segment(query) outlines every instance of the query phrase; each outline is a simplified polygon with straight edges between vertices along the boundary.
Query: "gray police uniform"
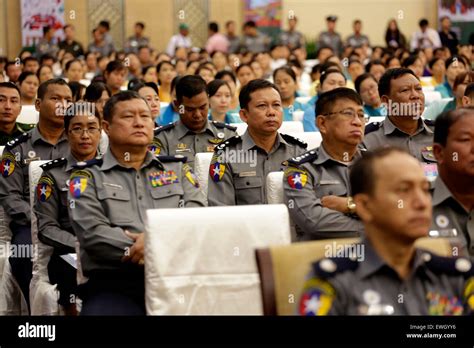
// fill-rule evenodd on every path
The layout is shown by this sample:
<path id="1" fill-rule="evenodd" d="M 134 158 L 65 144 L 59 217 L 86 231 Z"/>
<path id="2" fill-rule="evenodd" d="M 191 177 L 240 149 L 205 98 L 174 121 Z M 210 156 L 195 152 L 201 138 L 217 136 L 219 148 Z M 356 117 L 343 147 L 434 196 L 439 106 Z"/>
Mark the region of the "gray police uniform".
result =
<path id="1" fill-rule="evenodd" d="M 288 207 L 291 218 L 296 225 L 297 241 L 333 238 L 354 237 L 363 232 L 363 225 L 357 216 L 342 213 L 322 206 L 321 197 L 332 195 L 342 197 L 350 196 L 351 192 L 350 188 L 349 169 L 355 160 L 361 156 L 364 150 L 358 150 L 353 160 L 349 162 L 340 162 L 332 158 L 325 150 L 323 144 L 318 148 L 314 149 L 288 161 L 288 167 L 285 171 L 283 184 L 284 192 L 284 200 Z"/>
<path id="2" fill-rule="evenodd" d="M 470 257 L 474 256 L 474 210 L 468 211 L 455 199 L 442 179 L 438 176 L 434 183 L 431 191 L 432 195 L 433 214 L 432 223 L 430 230 L 430 235 L 438 237 L 451 237 L 457 234 L 457 239 L 464 251 L 469 253 Z"/>
<path id="3" fill-rule="evenodd" d="M 410 135 L 400 130 L 391 122 L 390 117 L 386 117 L 383 122 L 376 122 L 368 124 L 365 129 L 365 135 L 363 145 L 370 151 L 386 146 L 395 146 L 403 148 L 415 157 L 421 162 L 428 163 L 435 163 L 436 160 L 433 154 L 432 149 L 434 130 L 434 125 L 433 121 L 420 119 L 418 130 L 414 135 Z"/>
<path id="4" fill-rule="evenodd" d="M 227 140 L 224 144 L 217 147 L 210 165 L 210 177 L 208 185 L 208 201 L 210 206 L 262 204 L 267 203 L 266 192 L 266 178 L 269 173 L 283 170 L 285 161 L 290 157 L 299 155 L 305 151 L 307 143 L 288 135 L 278 133 L 274 146 L 269 153 L 257 146 L 247 131 L 241 136 L 236 136 Z"/>
<path id="5" fill-rule="evenodd" d="M 145 233 L 146 209 L 190 207 L 204 206 L 205 198 L 189 165 L 185 164 L 186 157 L 164 156 L 156 157 L 148 151 L 144 162 L 138 171 L 121 165 L 109 150 L 101 160 L 90 161 L 84 164 L 78 163 L 70 178 L 68 199 L 70 200 L 69 209 L 72 225 L 80 244 L 80 254 L 83 273 L 89 278 L 86 284 L 79 286 L 79 294 L 83 301 L 83 308 L 81 314 L 86 315 L 145 315 L 144 267 L 133 263 L 121 261 L 134 242 L 125 234 L 125 230 L 134 233 Z"/>
<path id="6" fill-rule="evenodd" d="M 319 43 L 318 47 L 329 47 L 333 50 L 336 55 L 341 55 L 343 50 L 343 45 L 341 37 L 339 33 L 333 33 L 326 31 L 322 32 L 319 36 Z"/>
<path id="7" fill-rule="evenodd" d="M 354 245 L 345 250 L 347 257 L 326 258 L 313 264 L 312 269 L 304 286 L 298 309 L 299 314 L 308 316 L 319 315 L 462 315 L 474 313 L 474 273 L 471 260 L 464 258 L 453 258 L 441 257 L 420 249 L 416 249 L 412 270 L 408 279 L 404 280 L 400 279 L 397 273 L 378 255 L 369 242 L 365 240 L 361 245 Z M 362 245 L 363 261 L 356 261 L 356 254 Z"/>
<path id="8" fill-rule="evenodd" d="M 194 158 L 196 153 L 205 152 L 213 152 L 216 146 L 224 141 L 224 140 L 236 135 L 236 128 L 224 123 L 213 121 L 207 121 L 204 130 L 199 133 L 194 132 L 190 130 L 180 121 L 167 125 L 155 128 L 155 136 L 152 143 L 149 147 L 149 150 L 156 155 L 181 155 L 186 156 L 190 165 L 194 168 Z"/>

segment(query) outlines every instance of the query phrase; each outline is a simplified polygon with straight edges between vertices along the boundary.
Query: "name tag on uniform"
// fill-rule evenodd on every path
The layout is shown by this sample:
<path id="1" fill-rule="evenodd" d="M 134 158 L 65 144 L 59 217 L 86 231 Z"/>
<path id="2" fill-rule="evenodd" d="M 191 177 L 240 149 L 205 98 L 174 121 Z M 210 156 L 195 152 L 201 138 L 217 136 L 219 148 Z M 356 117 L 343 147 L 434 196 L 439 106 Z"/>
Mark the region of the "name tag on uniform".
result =
<path id="1" fill-rule="evenodd" d="M 103 186 L 106 186 L 121 190 L 123 190 L 123 187 L 121 185 L 110 183 L 105 183 L 104 181 Z"/>
<path id="2" fill-rule="evenodd" d="M 322 185 L 334 185 L 341 184 L 340 181 L 336 180 L 321 180 L 319 184 Z"/>
<path id="3" fill-rule="evenodd" d="M 239 177 L 252 177 L 257 175 L 256 171 L 249 171 L 247 172 L 243 172 L 239 173 Z"/>
<path id="4" fill-rule="evenodd" d="M 30 163 L 30 162 L 34 161 L 38 161 L 42 159 L 39 157 L 32 157 L 34 158 L 24 159 L 23 162 L 25 165 L 29 165 Z"/>
<path id="5" fill-rule="evenodd" d="M 191 152 L 191 149 L 178 149 L 177 148 L 176 153 Z"/>

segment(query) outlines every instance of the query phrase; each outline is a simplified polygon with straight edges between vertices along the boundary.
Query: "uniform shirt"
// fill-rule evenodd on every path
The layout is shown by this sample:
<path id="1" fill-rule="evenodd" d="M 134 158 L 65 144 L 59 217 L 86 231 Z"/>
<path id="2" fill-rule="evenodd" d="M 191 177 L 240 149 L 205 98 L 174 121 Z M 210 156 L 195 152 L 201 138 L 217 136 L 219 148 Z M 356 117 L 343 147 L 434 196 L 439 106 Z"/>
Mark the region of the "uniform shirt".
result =
<path id="1" fill-rule="evenodd" d="M 349 46 L 356 48 L 357 47 L 361 47 L 364 45 L 370 46 L 370 42 L 368 37 L 365 35 L 360 34 L 358 35 L 353 34 L 348 37 L 346 41 L 346 45 Z"/>
<path id="2" fill-rule="evenodd" d="M 178 33 L 170 38 L 166 51 L 166 52 L 170 57 L 174 57 L 175 55 L 176 48 L 180 47 L 184 47 L 190 49 L 192 45 L 192 44 L 190 36 L 184 36 Z"/>
<path id="3" fill-rule="evenodd" d="M 200 133 L 196 133 L 190 130 L 179 120 L 175 123 L 155 128 L 155 136 L 153 141 L 149 148 L 155 155 L 181 155 L 186 156 L 190 165 L 194 167 L 194 158 L 196 153 L 209 152 L 213 152 L 216 145 L 233 136 L 236 135 L 236 128 L 220 122 L 212 121 L 207 121 L 204 130 Z"/>
<path id="4" fill-rule="evenodd" d="M 40 133 L 37 127 L 13 141 L 7 144 L 3 153 L 0 169 L 3 178 L 0 179 L 0 203 L 3 207 L 10 218 L 20 225 L 30 225 L 30 218 L 29 177 L 28 166 L 31 161 L 42 160 L 50 160 L 66 156 L 69 151 L 69 145 L 66 137 L 64 133 L 60 137 L 57 144 L 53 145 L 46 141 Z"/>
<path id="5" fill-rule="evenodd" d="M 38 228 L 38 237 L 42 242 L 55 248 L 61 254 L 75 252 L 75 248 L 76 238 L 69 218 L 67 197 L 69 188 L 69 179 L 74 164 L 78 161 L 69 153 L 67 158 L 63 158 L 57 159 L 42 165 L 43 172 L 37 184 L 35 199 L 35 213 L 37 218 Z"/>
<path id="6" fill-rule="evenodd" d="M 371 151 L 384 146 L 395 146 L 403 148 L 420 161 L 426 163 L 434 163 L 436 161 L 432 152 L 433 137 L 434 133 L 434 121 L 420 119 L 418 130 L 414 135 L 410 135 L 400 130 L 391 122 L 390 117 L 386 117 L 383 122 L 376 122 L 368 124 L 365 129 L 365 135 L 363 144 L 367 150 Z"/>
<path id="7" fill-rule="evenodd" d="M 248 52 L 257 53 L 267 51 L 269 48 L 270 43 L 271 39 L 266 35 L 262 33 L 258 32 L 256 36 L 244 35 L 242 38 L 242 47 L 248 51 Z"/>
<path id="8" fill-rule="evenodd" d="M 26 132 L 31 130 L 32 129 L 37 125 L 35 124 L 28 124 L 20 123 L 16 122 L 12 134 L 8 134 L 1 131 L 0 132 L 0 146 L 4 146 L 9 142 L 19 137 Z"/>
<path id="9" fill-rule="evenodd" d="M 281 44 L 294 48 L 304 46 L 305 42 L 305 41 L 304 37 L 302 33 L 298 31 L 285 31 L 280 34 L 279 38 Z"/>
<path id="10" fill-rule="evenodd" d="M 226 35 L 227 38 L 229 42 L 229 48 L 228 50 L 229 54 L 234 53 L 238 53 L 240 49 L 241 42 L 239 41 L 241 40 L 239 36 L 232 36 Z"/>
<path id="11" fill-rule="evenodd" d="M 322 32 L 319 36 L 319 43 L 318 47 L 330 47 L 336 55 L 341 55 L 342 53 L 343 46 L 341 37 L 339 33 L 334 32 L 332 33 L 328 31 L 324 31 L 326 32 Z"/>
<path id="12" fill-rule="evenodd" d="M 143 37 L 138 37 L 134 35 L 135 36 L 130 36 L 127 40 L 125 47 L 125 52 L 128 53 L 138 53 L 138 48 L 141 46 L 148 46 L 150 42 L 149 38 L 147 37 L 141 36 Z"/>
<path id="13" fill-rule="evenodd" d="M 445 82 L 436 86 L 434 90 L 440 93 L 442 98 L 444 99 L 447 98 L 455 98 L 454 93 L 451 86 L 450 85 L 446 80 Z"/>
<path id="14" fill-rule="evenodd" d="M 124 167 L 117 161 L 112 152 L 108 151 L 101 160 L 93 160 L 83 164 L 78 163 L 70 178 L 68 198 L 70 201 L 68 206 L 73 228 L 80 243 L 82 267 L 85 275 L 89 272 L 96 270 L 120 270 L 133 268 L 130 262 L 122 263 L 121 259 L 128 248 L 133 244 L 131 239 L 124 233 L 125 229 L 132 233 L 141 233 L 145 232 L 146 209 L 192 207 L 204 206 L 205 198 L 190 167 L 182 162 L 185 158 L 166 156 L 155 157 L 152 153 L 148 152 L 140 170 Z"/>
<path id="15" fill-rule="evenodd" d="M 234 205 L 267 204 L 266 189 L 266 178 L 269 173 L 283 170 L 285 161 L 290 157 L 299 155 L 305 151 L 307 144 L 291 136 L 278 133 L 274 146 L 269 153 L 257 146 L 247 130 L 242 136 L 235 136 L 216 148 L 209 170 L 210 177 L 208 181 L 208 201 L 210 206 Z"/>
<path id="16" fill-rule="evenodd" d="M 59 49 L 72 54 L 76 58 L 84 55 L 83 47 L 81 46 L 83 45 L 78 42 L 73 40 L 70 44 L 66 40 L 59 42 Z"/>
<path id="17" fill-rule="evenodd" d="M 350 196 L 351 191 L 350 187 L 349 170 L 353 162 L 340 162 L 331 158 L 322 145 L 318 148 L 314 149 L 288 161 L 288 167 L 285 171 L 283 184 L 284 194 L 284 202 L 288 205 L 291 218 L 296 225 L 297 240 L 310 240 L 330 238 L 353 237 L 363 232 L 363 225 L 357 218 L 322 206 L 321 197 L 332 195 L 342 197 Z M 355 154 L 354 160 L 361 156 L 361 150 Z"/>
<path id="18" fill-rule="evenodd" d="M 344 257 L 327 258 L 313 264 L 308 280 L 305 284 L 299 305 L 299 314 L 308 316 L 317 315 L 453 315 L 472 314 L 474 310 L 474 274 L 471 261 L 466 258 L 450 258 L 437 256 L 417 248 L 414 257 L 412 271 L 407 279 L 401 280 L 397 274 L 377 253 L 367 240 L 360 244 L 356 244 L 343 249 Z"/>
<path id="19" fill-rule="evenodd" d="M 468 252 L 471 257 L 474 256 L 474 210 L 468 211 L 455 199 L 442 179 L 438 176 L 434 183 L 431 191 L 432 195 L 432 201 L 433 209 L 432 222 L 430 234 L 434 236 L 449 237 L 453 235 L 453 230 L 456 230 L 457 235 L 463 249 Z"/>

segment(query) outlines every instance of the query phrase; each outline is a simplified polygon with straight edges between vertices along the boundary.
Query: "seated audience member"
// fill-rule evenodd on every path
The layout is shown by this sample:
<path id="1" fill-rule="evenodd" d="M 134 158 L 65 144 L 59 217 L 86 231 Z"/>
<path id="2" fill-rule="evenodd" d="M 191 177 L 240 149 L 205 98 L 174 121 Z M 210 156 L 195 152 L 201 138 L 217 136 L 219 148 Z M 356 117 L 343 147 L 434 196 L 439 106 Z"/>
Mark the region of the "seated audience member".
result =
<path id="1" fill-rule="evenodd" d="M 215 75 L 212 69 L 209 67 L 203 64 L 196 69 L 195 75 L 197 75 L 203 78 L 207 85 L 208 84 L 214 80 L 214 75 Z"/>
<path id="2" fill-rule="evenodd" d="M 157 64 L 156 70 L 158 78 L 159 88 L 160 96 L 159 94 L 160 101 L 170 103 L 172 102 L 171 93 L 172 87 L 171 89 L 171 84 L 176 75 L 175 67 L 171 62 L 167 61 L 163 61 Z"/>
<path id="3" fill-rule="evenodd" d="M 234 136 L 216 148 L 209 170 L 208 193 L 209 206 L 261 204 L 267 204 L 266 191 L 266 177 L 270 172 L 283 170 L 283 161 L 293 156 L 300 156 L 305 150 L 307 145 L 294 137 L 277 132 L 283 121 L 283 110 L 281 96 L 277 86 L 270 82 L 262 79 L 257 79 L 251 81 L 242 88 L 239 97 L 241 107 L 240 116 L 248 126 L 246 132 L 241 136 Z"/>
<path id="4" fill-rule="evenodd" d="M 240 109 L 237 90 L 237 80 L 234 74 L 230 71 L 222 70 L 224 71 L 220 71 L 216 74 L 215 79 L 220 79 L 226 81 L 229 85 L 231 89 L 231 93 L 232 97 L 229 112 L 234 113 L 238 113 Z M 240 117 L 239 119 L 238 123 L 239 122 L 241 122 Z"/>
<path id="5" fill-rule="evenodd" d="M 31 72 L 35 74 L 36 74 L 40 66 L 38 59 L 30 56 L 30 57 L 25 58 L 23 61 L 23 72 Z"/>
<path id="6" fill-rule="evenodd" d="M 71 89 L 73 97 L 73 102 L 77 102 L 83 100 L 86 88 L 83 84 L 79 83 L 80 82 L 72 81 L 74 82 L 69 82 L 68 84 Z"/>
<path id="7" fill-rule="evenodd" d="M 355 89 L 360 95 L 364 103 L 364 111 L 366 115 L 371 116 L 386 116 L 387 112 L 386 107 L 382 103 L 379 95 L 378 86 L 377 82 L 374 76 L 369 73 L 364 73 L 355 80 Z"/>
<path id="8" fill-rule="evenodd" d="M 21 136 L 21 135 L 35 127 L 35 124 L 27 124 L 16 122 L 17 119 L 21 111 L 22 106 L 21 101 L 21 94 L 19 88 L 14 83 L 8 82 L 1 82 L 0 85 L 0 146 L 4 146 L 11 141 Z"/>
<path id="9" fill-rule="evenodd" d="M 38 223 L 38 238 L 42 242 L 55 248 L 48 264 L 48 272 L 50 284 L 56 284 L 59 291 L 58 303 L 63 306 L 67 315 L 77 315 L 75 296 L 77 294 L 76 269 L 70 266 L 60 255 L 74 253 L 77 241 L 69 219 L 67 194 L 69 178 L 74 165 L 78 162 L 91 160 L 98 155 L 98 147 L 101 133 L 100 120 L 93 104 L 87 103 L 77 103 L 69 107 L 64 120 L 64 127 L 70 150 L 66 157 L 56 159 L 41 166 L 43 173 L 38 182 L 35 198 L 35 212 Z"/>
<path id="10" fill-rule="evenodd" d="M 209 83 L 207 87 L 209 98 L 209 120 L 224 123 L 236 123 L 240 121 L 240 117 L 239 119 L 229 112 L 230 108 L 230 104 L 232 99 L 232 92 L 231 88 L 227 82 L 223 80 L 216 79 Z"/>
<path id="11" fill-rule="evenodd" d="M 349 170 L 354 160 L 362 155 L 360 148 L 364 135 L 365 119 L 362 98 L 354 91 L 343 86 L 321 94 L 316 104 L 317 116 L 316 121 L 322 137 L 321 146 L 297 157 L 289 159 L 283 182 L 285 204 L 289 207 L 290 216 L 295 223 L 298 240 L 307 240 L 358 236 L 363 230 L 361 223 L 356 217 L 351 196 L 351 190 L 349 184 Z"/>
<path id="12" fill-rule="evenodd" d="M 424 68 L 421 58 L 417 55 L 410 55 L 410 56 L 402 61 L 402 67 L 405 68 L 412 70 L 419 79 L 423 76 L 423 72 Z"/>
<path id="13" fill-rule="evenodd" d="M 240 87 L 239 90 L 240 90 L 250 81 L 255 79 L 255 75 L 253 71 L 251 66 L 248 64 L 241 64 L 236 70 L 236 75 L 239 82 Z"/>
<path id="14" fill-rule="evenodd" d="M 53 71 L 51 67 L 47 65 L 43 65 L 38 69 L 37 74 L 37 75 L 40 84 L 46 81 L 54 78 L 54 76 Z"/>
<path id="15" fill-rule="evenodd" d="M 367 64 L 366 68 L 366 72 L 367 72 L 371 74 L 375 77 L 377 81 L 380 81 L 380 79 L 385 72 L 386 70 L 385 66 L 381 60 L 373 60 Z"/>
<path id="16" fill-rule="evenodd" d="M 466 61 L 464 57 L 460 56 L 453 56 L 446 60 L 445 64 L 446 76 L 445 82 L 435 87 L 435 91 L 437 91 L 441 93 L 442 98 L 453 98 L 454 96 L 453 89 L 454 81 L 457 75 L 462 72 L 466 71 L 469 65 Z"/>
<path id="17" fill-rule="evenodd" d="M 112 95 L 119 93 L 126 80 L 125 79 L 127 75 L 127 68 L 122 62 L 118 61 L 112 61 L 107 64 L 104 74 L 105 83 L 110 90 Z"/>
<path id="18" fill-rule="evenodd" d="M 474 210 L 474 169 L 471 164 L 473 156 L 472 145 L 474 141 L 474 108 L 462 108 L 444 113 L 437 117 L 435 125 L 433 152 L 437 162 L 439 175 L 435 181 L 432 190 L 433 217 L 431 229 L 437 231 L 441 237 L 453 237 L 453 230 L 459 239 L 464 250 L 468 252 L 470 256 L 474 256 L 474 224 L 472 217 Z"/>
<path id="19" fill-rule="evenodd" d="M 313 264 L 300 298 L 299 314 L 308 316 L 319 315 L 462 315 L 472 314 L 474 307 L 472 301 L 474 294 L 472 286 L 474 279 L 474 272 L 469 259 L 442 257 L 414 246 L 416 240 L 428 236 L 432 213 L 428 181 L 424 176 L 419 164 L 411 155 L 400 149 L 384 148 L 368 154 L 354 164 L 350 176 L 350 180 L 357 212 L 364 225 L 365 237 L 357 244 L 348 245 L 344 251 L 349 256 L 325 258 Z M 402 287 L 404 300 L 400 302 L 400 291 Z M 316 305 L 324 299 L 326 306 Z"/>
<path id="20" fill-rule="evenodd" d="M 273 79 L 275 84 L 280 90 L 282 100 L 283 112 L 283 121 L 294 121 L 294 111 L 303 111 L 306 106 L 296 100 L 296 97 L 298 97 L 298 86 L 296 74 L 292 68 L 288 66 L 284 66 L 275 70 L 273 74 Z"/>
<path id="21" fill-rule="evenodd" d="M 348 68 L 349 69 L 347 69 L 351 79 L 355 84 L 356 78 L 363 74 L 365 70 L 363 65 L 360 60 L 352 58 L 353 59 L 349 59 Z"/>
<path id="22" fill-rule="evenodd" d="M 429 68 L 432 74 L 431 81 L 428 85 L 434 87 L 438 86 L 444 82 L 445 72 L 446 72 L 445 63 L 444 59 L 434 57 L 436 58 L 431 59 L 429 63 Z"/>
<path id="23" fill-rule="evenodd" d="M 160 109 L 160 115 L 155 121 L 156 124 L 160 126 L 163 125 L 167 125 L 176 121 L 179 120 L 179 115 L 177 107 L 175 105 L 174 101 L 176 98 L 176 85 L 178 81 L 183 77 L 177 76 L 172 80 L 171 87 L 171 98 L 172 102 L 165 107 Z M 161 100 L 160 98 L 160 102 L 162 102 Z"/>
<path id="24" fill-rule="evenodd" d="M 7 62 L 4 69 L 9 82 L 11 82 L 16 83 L 22 71 L 21 66 L 22 65 L 18 64 L 14 61 L 10 61 L 8 62 Z"/>
<path id="25" fill-rule="evenodd" d="M 462 106 L 465 107 L 470 106 L 474 106 L 474 82 L 473 84 L 472 82 L 468 84 L 465 90 L 464 95 L 462 101 Z"/>
<path id="26" fill-rule="evenodd" d="M 208 120 L 209 98 L 207 92 L 207 87 L 205 81 L 200 77 L 195 75 L 193 76 L 185 76 L 179 79 L 176 85 L 176 99 L 174 102 L 175 106 L 179 113 L 179 119 L 177 122 L 155 128 L 155 136 L 149 150 L 156 155 L 182 155 L 187 157 L 187 163 L 194 167 L 194 157 L 197 152 L 213 152 L 215 147 L 222 142 L 236 134 L 235 132 L 236 128 L 224 123 Z"/>
<path id="27" fill-rule="evenodd" d="M 259 79 L 263 78 L 264 73 L 262 68 L 259 62 L 255 60 L 254 60 L 249 63 L 253 72 L 254 76 L 255 79 Z"/>
<path id="28" fill-rule="evenodd" d="M 81 61 L 78 59 L 73 59 L 69 61 L 68 61 L 65 66 L 65 78 L 66 78 L 68 82 L 79 82 L 83 77 L 84 70 Z"/>
<path id="29" fill-rule="evenodd" d="M 152 82 L 158 85 L 158 79 L 156 70 L 156 66 L 150 65 L 151 66 L 144 67 L 142 70 L 143 81 L 146 82 Z"/>
<path id="30" fill-rule="evenodd" d="M 400 147 L 410 153 L 420 161 L 430 163 L 435 161 L 432 151 L 433 133 L 433 122 L 420 117 L 424 109 L 425 99 L 419 79 L 410 69 L 402 68 L 388 70 L 381 78 L 378 86 L 379 94 L 383 103 L 387 105 L 387 116 L 384 121 L 371 123 L 367 125 L 365 132 L 364 146 L 370 151 L 388 145 Z"/>
<path id="31" fill-rule="evenodd" d="M 137 92 L 147 103 L 149 107 L 154 120 L 160 115 L 160 106 L 159 91 L 157 85 L 151 82 L 147 83 L 139 83 L 134 86 L 132 90 Z"/>
<path id="32" fill-rule="evenodd" d="M 402 67 L 401 66 L 401 63 L 399 59 L 395 56 L 392 56 L 388 58 L 386 62 L 387 69 L 398 68 Z M 444 63 L 443 61 L 443 65 L 444 67 Z"/>
<path id="33" fill-rule="evenodd" d="M 152 140 L 154 122 L 148 105 L 136 92 L 126 91 L 113 96 L 105 105 L 103 127 L 109 138 L 109 149 L 102 159 L 76 164 L 70 177 L 68 200 L 74 202 L 74 209 L 69 204 L 69 213 L 74 231 L 79 241 L 82 270 L 88 281 L 80 287 L 80 293 L 83 301 L 81 315 L 145 315 L 144 264 L 144 243 L 145 221 L 143 212 L 147 209 L 203 206 L 205 198 L 194 180 L 195 176 L 187 165 L 183 164 L 184 159 L 174 157 L 158 158 L 146 149 Z M 176 180 L 169 180 L 169 184 L 164 187 L 155 183 L 164 179 L 157 173 L 174 173 Z M 172 196 L 162 194 L 162 189 L 180 193 Z M 102 199 L 120 194 L 120 199 Z"/>
<path id="34" fill-rule="evenodd" d="M 20 89 L 21 95 L 21 102 L 22 106 L 29 105 L 34 105 L 36 98 L 39 85 L 39 80 L 35 73 L 31 72 L 22 72 L 18 79 L 18 85 Z"/>
<path id="35" fill-rule="evenodd" d="M 87 86 L 84 97 L 84 100 L 95 104 L 95 107 L 98 112 L 101 121 L 103 117 L 103 109 L 108 99 L 112 96 L 110 90 L 104 83 L 100 82 L 95 82 Z"/>

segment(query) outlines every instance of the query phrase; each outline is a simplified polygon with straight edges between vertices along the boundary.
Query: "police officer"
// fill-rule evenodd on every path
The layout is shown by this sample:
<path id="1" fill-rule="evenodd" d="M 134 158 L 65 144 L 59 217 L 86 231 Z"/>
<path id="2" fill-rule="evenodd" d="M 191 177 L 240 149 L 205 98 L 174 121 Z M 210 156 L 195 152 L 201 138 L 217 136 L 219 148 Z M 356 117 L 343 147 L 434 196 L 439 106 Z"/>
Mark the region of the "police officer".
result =
<path id="1" fill-rule="evenodd" d="M 414 243 L 419 238 L 427 236 L 431 220 L 431 201 L 429 191 L 429 182 L 425 177 L 418 161 L 403 150 L 388 147 L 376 150 L 356 162 L 351 171 L 350 179 L 358 214 L 365 224 L 365 237 L 360 244 L 348 245 L 345 249 L 337 251 L 332 258 L 326 258 L 313 264 L 309 279 L 305 285 L 299 305 L 299 314 L 304 315 L 459 315 L 472 313 L 474 309 L 474 273 L 470 259 L 441 257 L 415 247 Z"/>
<path id="2" fill-rule="evenodd" d="M 0 169 L 2 176 L 0 180 L 0 203 L 11 221 L 9 226 L 12 233 L 11 245 L 22 246 L 31 249 L 31 219 L 29 199 L 29 183 L 28 166 L 31 161 L 42 160 L 50 160 L 68 155 L 69 147 L 64 130 L 63 114 L 67 105 L 72 102 L 72 91 L 63 79 L 52 79 L 41 84 L 38 90 L 38 97 L 34 105 L 39 112 L 39 121 L 38 126 L 7 144 L 3 153 Z M 32 274 L 31 257 L 10 257 L 12 272 L 19 284 L 25 298 L 29 303 L 29 285 Z"/>
<path id="3" fill-rule="evenodd" d="M 266 192 L 266 178 L 268 173 L 283 170 L 284 162 L 290 157 L 299 155 L 305 151 L 307 144 L 291 136 L 279 133 L 278 130 L 282 124 L 283 110 L 281 96 L 277 86 L 272 83 L 262 79 L 257 79 L 251 81 L 241 89 L 239 99 L 241 108 L 240 116 L 248 125 L 247 131 L 241 136 L 232 137 L 223 144 L 217 147 L 210 165 L 208 189 L 209 206 L 259 204 L 267 203 Z"/>
<path id="4" fill-rule="evenodd" d="M 109 149 L 102 159 L 77 164 L 77 168 L 71 174 L 69 185 L 69 212 L 73 227 L 80 244 L 82 270 L 88 281 L 85 285 L 81 285 L 79 291 L 83 300 L 82 315 L 113 315 L 118 314 L 145 315 L 144 290 L 144 247 L 145 215 L 147 209 L 203 206 L 205 198 L 189 165 L 184 164 L 185 158 L 180 156 L 160 156 L 159 159 L 146 150 L 152 139 L 154 121 L 146 101 L 135 92 L 125 91 L 113 96 L 105 105 L 103 127 L 109 138 Z"/>
<path id="5" fill-rule="evenodd" d="M 35 127 L 35 124 L 25 124 L 17 122 L 16 121 L 21 111 L 22 106 L 21 103 L 21 94 L 19 89 L 15 84 L 8 82 L 0 82 L 0 146 L 4 146 L 9 142 Z"/>
<path id="6" fill-rule="evenodd" d="M 424 112 L 425 99 L 419 79 L 410 69 L 402 68 L 388 69 L 381 78 L 378 87 L 380 96 L 383 103 L 387 105 L 387 117 L 381 122 L 371 123 L 367 125 L 365 133 L 364 146 L 369 150 L 373 150 L 379 147 L 391 145 L 404 148 L 421 162 L 428 164 L 436 162 L 432 151 L 433 133 L 434 125 L 432 121 L 422 119 L 420 115 Z"/>
<path id="7" fill-rule="evenodd" d="M 305 153 L 288 161 L 289 166 L 285 171 L 283 186 L 285 203 L 289 209 L 289 213 L 296 225 L 297 240 L 307 240 L 356 236 L 363 231 L 363 227 L 355 212 L 351 194 L 348 169 L 356 158 L 360 157 L 362 152 L 359 147 L 364 135 L 365 119 L 361 97 L 354 91 L 345 87 L 341 87 L 322 94 L 317 101 L 316 108 L 318 114 L 316 121 L 322 136 L 322 143 L 320 147 Z"/>
<path id="8" fill-rule="evenodd" d="M 177 122 L 163 126 L 158 127 L 155 131 L 155 137 L 149 149 L 156 155 L 182 155 L 187 157 L 189 165 L 194 166 L 194 157 L 196 153 L 203 152 L 213 152 L 215 147 L 226 139 L 235 135 L 236 128 L 226 124 L 208 120 L 209 100 L 205 81 L 199 76 L 191 75 L 182 77 L 176 85 L 176 96 L 175 105 L 179 112 L 180 118 Z"/>
<path id="9" fill-rule="evenodd" d="M 76 103 L 68 107 L 64 121 L 64 128 L 70 147 L 70 151 L 66 157 L 56 159 L 41 166 L 43 170 L 42 175 L 37 184 L 35 204 L 35 212 L 38 224 L 38 238 L 42 242 L 55 248 L 48 265 L 48 273 L 51 284 L 57 284 L 60 296 L 58 302 L 65 310 L 67 315 L 76 315 L 75 295 L 77 286 L 76 279 L 76 269 L 72 267 L 59 256 L 76 252 L 76 238 L 70 222 L 68 211 L 67 193 L 69 189 L 69 179 L 73 166 L 79 161 L 87 161 L 95 158 L 99 154 L 97 150 L 101 134 L 100 119 L 94 104 L 86 103 Z"/>
<path id="10" fill-rule="evenodd" d="M 438 166 L 439 175 L 433 185 L 432 194 L 433 216 L 430 234 L 437 236 L 452 236 L 454 231 L 460 241 L 462 246 L 470 255 L 474 257 L 474 169 L 472 165 L 474 158 L 473 150 L 474 138 L 474 108 L 462 108 L 455 111 L 451 111 L 441 114 L 435 121 L 434 143 L 433 147 Z"/>

